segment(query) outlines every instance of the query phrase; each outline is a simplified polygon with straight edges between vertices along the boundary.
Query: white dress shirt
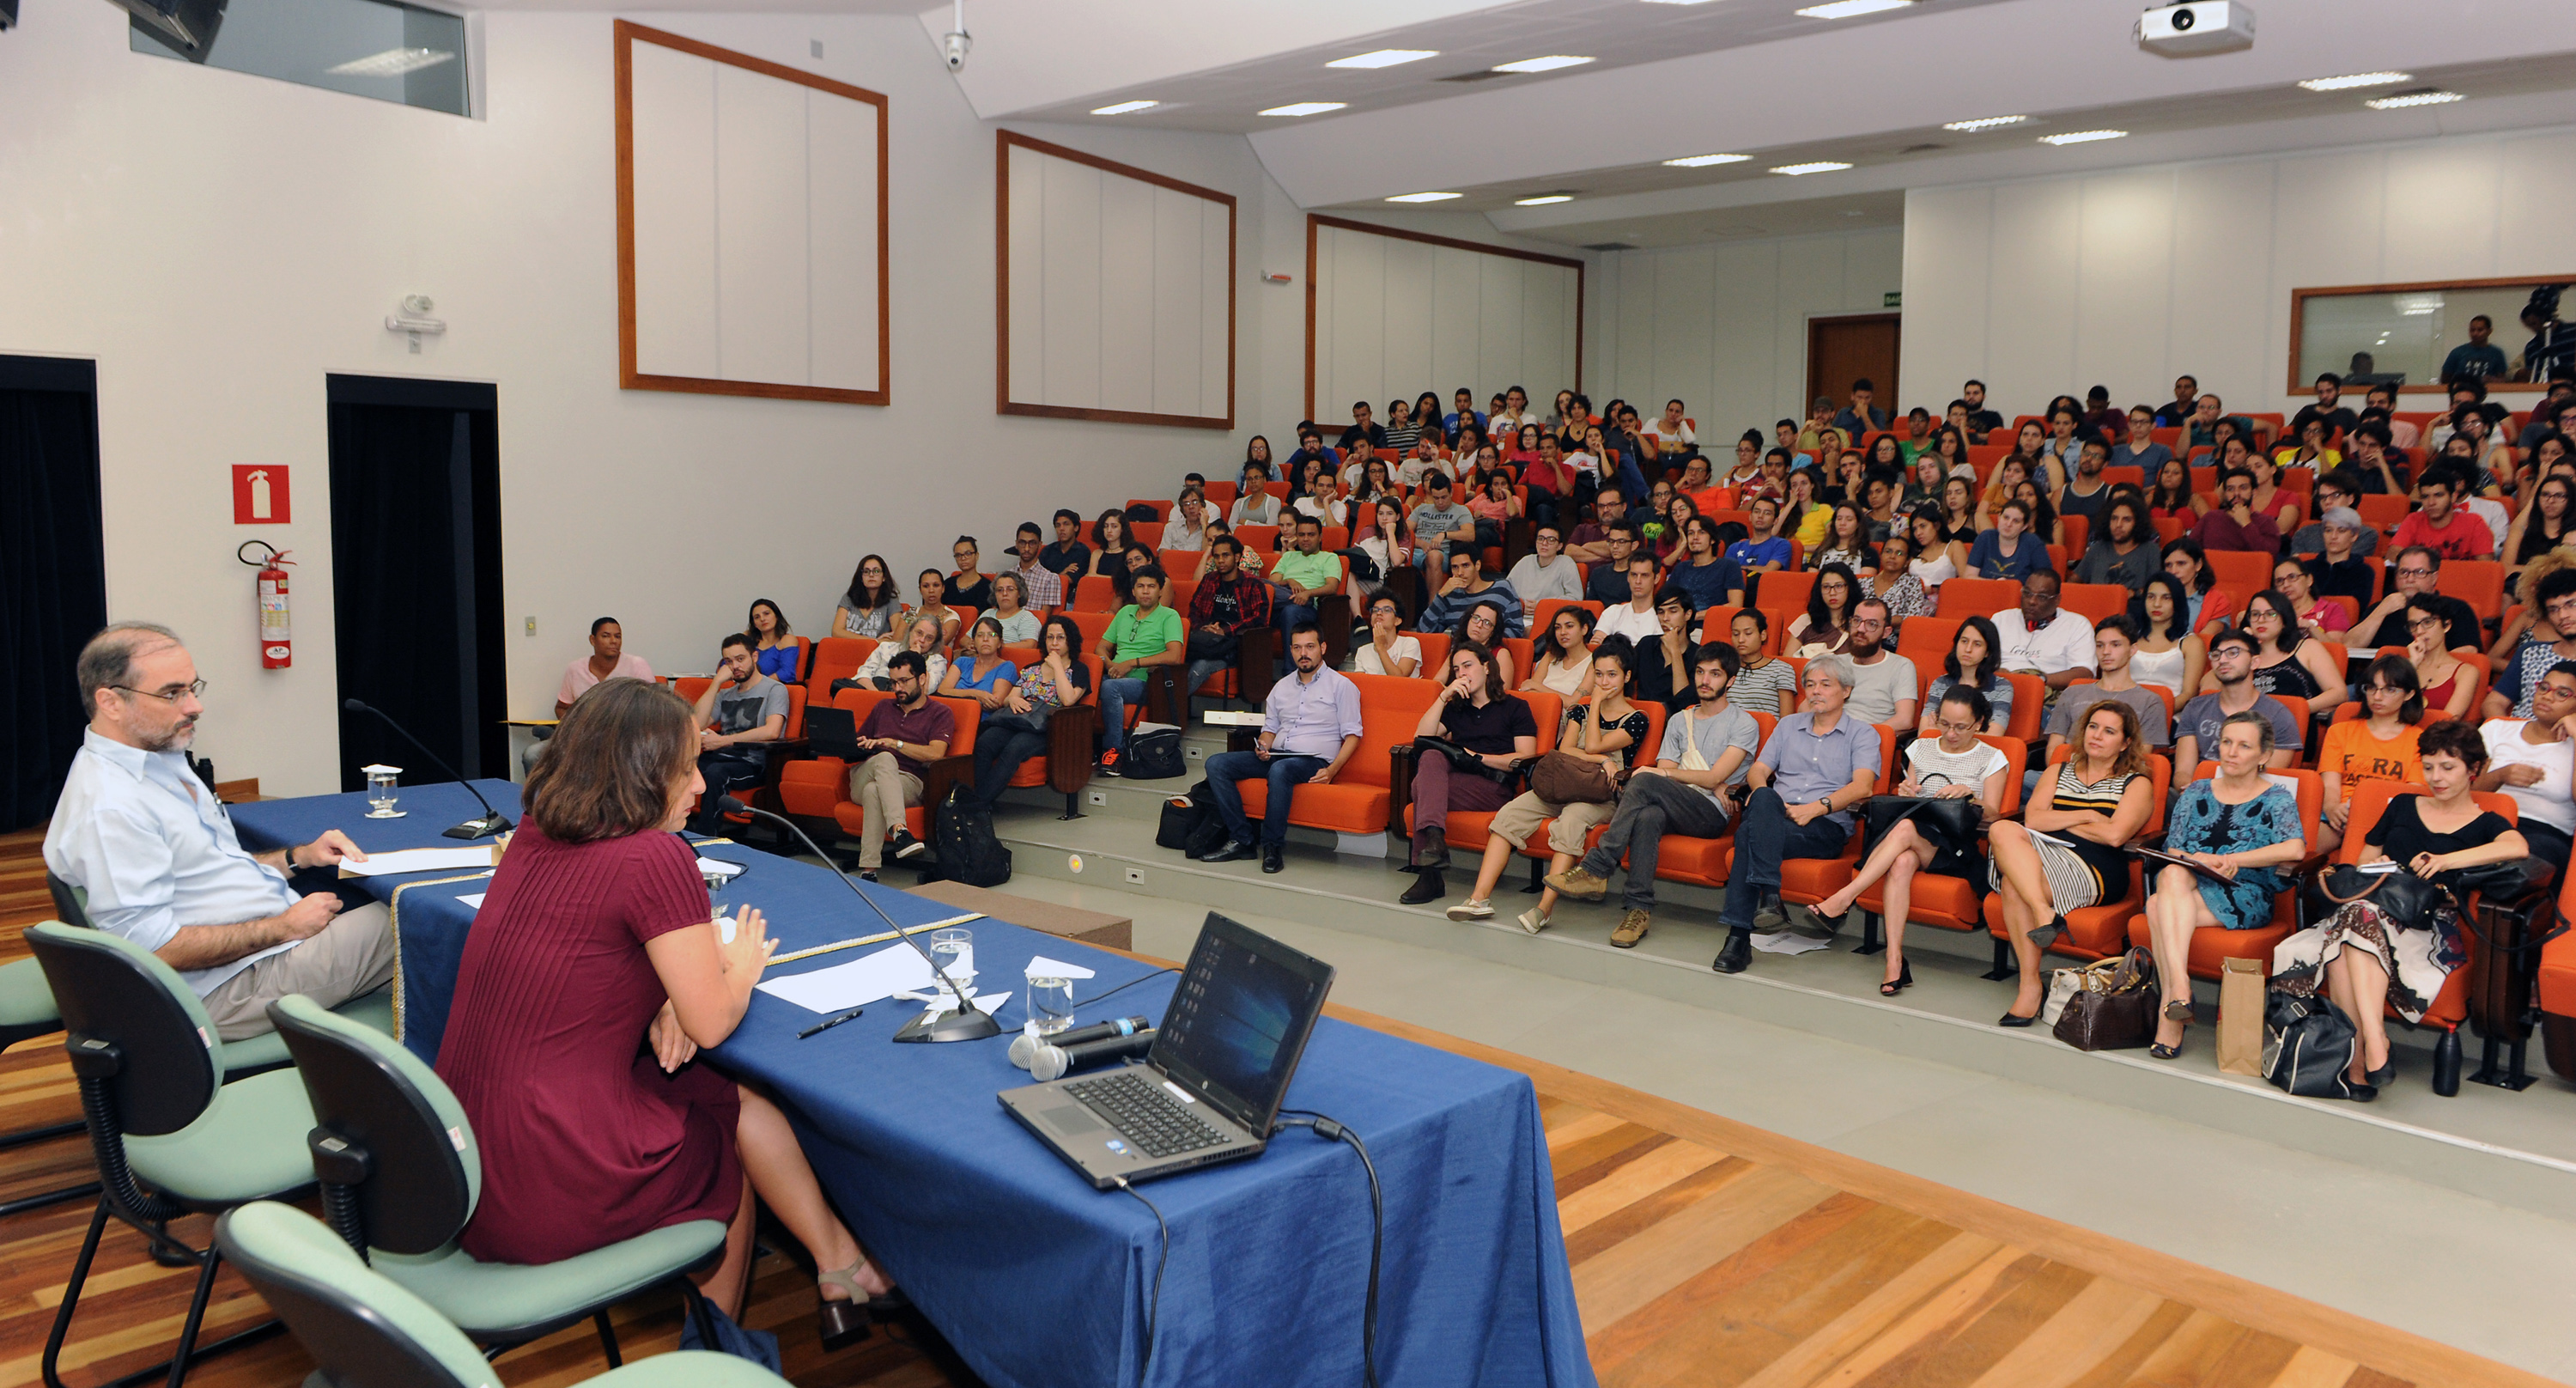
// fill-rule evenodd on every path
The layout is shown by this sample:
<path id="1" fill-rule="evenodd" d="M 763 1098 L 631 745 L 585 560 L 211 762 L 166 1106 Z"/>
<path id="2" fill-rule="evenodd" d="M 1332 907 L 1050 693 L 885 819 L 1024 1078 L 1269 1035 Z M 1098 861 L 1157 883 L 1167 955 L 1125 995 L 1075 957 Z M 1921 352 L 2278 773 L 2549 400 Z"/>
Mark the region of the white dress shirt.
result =
<path id="1" fill-rule="evenodd" d="M 2061 608 L 2043 629 L 2032 631 L 2017 606 L 1995 615 L 1992 619 L 1997 630 L 2000 668 L 2013 671 L 2037 671 L 2044 675 L 2074 668 L 2093 669 L 2096 657 L 2093 628 L 2086 618 Z"/>
<path id="2" fill-rule="evenodd" d="M 170 942 L 182 926 L 236 924 L 281 915 L 299 899 L 282 872 L 259 862 L 241 847 L 234 826 L 215 795 L 188 769 L 183 751 L 145 752 L 89 730 L 58 799 L 42 849 L 47 866 L 56 876 L 87 891 L 91 924 L 155 952 Z M 293 948 L 289 941 L 210 968 L 182 971 L 182 978 L 202 997 L 255 961 Z"/>

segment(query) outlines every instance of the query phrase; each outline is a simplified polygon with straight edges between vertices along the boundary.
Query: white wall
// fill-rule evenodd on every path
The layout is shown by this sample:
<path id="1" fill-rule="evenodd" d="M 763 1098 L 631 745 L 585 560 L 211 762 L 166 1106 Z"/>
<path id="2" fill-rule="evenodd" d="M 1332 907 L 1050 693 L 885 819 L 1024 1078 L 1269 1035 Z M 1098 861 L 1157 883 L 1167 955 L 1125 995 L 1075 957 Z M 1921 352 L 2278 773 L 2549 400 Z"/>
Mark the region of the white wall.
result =
<path id="1" fill-rule="evenodd" d="M 2053 395 L 2105 384 L 2119 405 L 2165 402 L 2176 374 L 2189 373 L 2236 408 L 2294 409 L 2305 395 L 2288 387 L 2289 311 L 2292 288 L 2576 272 L 2576 189 L 2559 172 L 2576 159 L 2576 132 L 2560 130 L 2259 158 L 2127 169 L 2062 179 L 1909 191 L 1905 237 L 1903 402 L 1941 408 L 1967 377 L 1983 378 L 2004 413 L 2035 412 Z M 2525 335 L 2500 324 L 2509 353 Z"/>
<path id="2" fill-rule="evenodd" d="M 1752 427 L 1768 439 L 1774 419 L 1803 417 L 1808 321 L 1815 317 L 1882 311 L 1885 293 L 1899 289 L 1906 234 L 1893 228 L 1612 253 L 1602 256 L 1593 289 L 1604 315 L 1590 396 L 1598 403 L 1624 397 L 1650 419 L 1673 396 L 1682 398 L 1704 444 L 1724 457 L 1733 437 Z M 1899 349 L 1905 366 L 1919 349 L 1910 321 Z"/>
<path id="3" fill-rule="evenodd" d="M 324 378 L 331 371 L 497 381 L 504 495 L 510 696 L 516 713 L 541 713 L 591 617 L 613 613 L 656 668 L 704 668 L 753 595 L 776 597 L 801 629 L 821 628 L 859 553 L 881 551 L 901 571 L 945 561 L 950 536 L 977 532 L 991 560 L 1014 525 L 1056 506 L 1162 492 L 1182 470 L 1218 471 L 1240 455 L 1240 436 L 1296 419 L 1302 397 L 1302 296 L 1246 282 L 1238 434 L 996 416 L 994 409 L 992 144 L 910 17 L 656 15 L 656 26 L 890 94 L 892 105 L 893 402 L 886 408 L 617 390 L 610 15 L 488 12 L 485 120 L 468 120 L 129 53 L 121 13 L 94 0 L 28 0 L 21 27 L 0 37 L 0 350 L 98 360 L 110 613 L 173 623 L 190 638 L 212 699 L 199 744 L 229 775 L 258 775 L 270 792 L 309 793 L 338 786 Z M 1302 264 L 1303 228 L 1239 137 L 1083 128 L 1031 133 L 1246 197 L 1243 273 Z M 232 550 L 253 535 L 296 551 L 296 668 L 257 670 L 252 581 Z M 269 529 L 229 525 L 229 463 L 292 466 L 296 522 Z M 413 357 L 381 321 L 404 293 L 433 294 L 452 329 Z"/>
<path id="4" fill-rule="evenodd" d="M 1518 383 L 1543 415 L 1556 390 L 1575 383 L 1582 292 L 1581 269 L 1333 226 L 1315 230 L 1315 418 L 1337 424 L 1348 418 L 1350 402 L 1366 398 L 1383 414 L 1390 400 L 1434 390 L 1446 403 L 1460 384 L 1471 388 L 1480 407 L 1490 396 Z"/>

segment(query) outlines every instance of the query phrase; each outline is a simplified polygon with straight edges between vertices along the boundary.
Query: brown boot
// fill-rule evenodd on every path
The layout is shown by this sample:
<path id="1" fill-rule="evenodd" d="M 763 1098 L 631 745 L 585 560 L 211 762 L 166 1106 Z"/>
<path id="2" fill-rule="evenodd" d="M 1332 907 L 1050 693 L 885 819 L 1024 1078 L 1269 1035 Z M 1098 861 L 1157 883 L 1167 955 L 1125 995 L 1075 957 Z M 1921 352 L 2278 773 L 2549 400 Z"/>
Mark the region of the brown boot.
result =
<path id="1" fill-rule="evenodd" d="M 1608 942 L 1618 948 L 1634 948 L 1648 933 L 1651 922 L 1649 912 L 1638 909 L 1626 910 L 1620 925 L 1613 930 Z"/>
<path id="2" fill-rule="evenodd" d="M 1546 885 L 1553 888 L 1563 897 L 1588 902 L 1599 902 L 1606 898 L 1608 883 L 1606 879 L 1595 876 L 1578 863 L 1564 872 L 1548 874 L 1544 879 Z"/>
<path id="3" fill-rule="evenodd" d="M 1450 857 L 1443 830 L 1437 827 L 1417 829 L 1413 835 L 1411 862 L 1415 867 L 1436 870 L 1450 866 Z"/>

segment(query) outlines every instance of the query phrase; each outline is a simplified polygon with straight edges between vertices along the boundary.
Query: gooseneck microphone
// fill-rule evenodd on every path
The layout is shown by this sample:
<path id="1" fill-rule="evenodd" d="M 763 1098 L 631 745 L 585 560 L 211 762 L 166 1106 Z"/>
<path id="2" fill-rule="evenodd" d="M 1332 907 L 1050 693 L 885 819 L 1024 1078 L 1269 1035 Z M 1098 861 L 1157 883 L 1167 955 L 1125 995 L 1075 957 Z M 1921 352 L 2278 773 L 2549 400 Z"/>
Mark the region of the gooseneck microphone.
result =
<path id="1" fill-rule="evenodd" d="M 443 831 L 445 837 L 468 840 L 497 834 L 513 827 L 512 821 L 501 815 L 478 789 L 388 714 L 355 698 L 344 699 L 343 709 L 355 713 L 372 714 L 420 750 L 435 766 L 469 791 L 487 811 L 482 818 L 467 821 Z"/>
<path id="2" fill-rule="evenodd" d="M 977 1040 L 999 1035 L 1002 1029 L 990 1013 L 973 1004 L 912 932 L 900 926 L 821 849 L 800 826 L 783 816 L 750 805 L 735 796 L 724 795 L 717 802 L 722 811 L 746 813 L 785 827 L 840 877 L 844 884 L 922 957 L 959 1006 L 935 1017 L 926 1012 L 898 1030 L 891 1039 L 898 1042 L 942 1042 Z"/>

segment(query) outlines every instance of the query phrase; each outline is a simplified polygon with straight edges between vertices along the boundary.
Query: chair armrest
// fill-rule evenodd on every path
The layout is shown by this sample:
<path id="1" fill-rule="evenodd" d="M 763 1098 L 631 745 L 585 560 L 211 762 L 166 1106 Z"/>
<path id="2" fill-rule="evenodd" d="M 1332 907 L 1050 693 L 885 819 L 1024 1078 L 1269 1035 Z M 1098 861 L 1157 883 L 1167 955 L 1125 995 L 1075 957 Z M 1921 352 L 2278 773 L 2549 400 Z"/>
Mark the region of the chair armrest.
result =
<path id="1" fill-rule="evenodd" d="M 1391 746 L 1388 780 L 1390 793 L 1389 830 L 1399 832 L 1405 823 L 1405 812 L 1412 802 L 1412 788 L 1419 749 L 1410 742 Z"/>
<path id="2" fill-rule="evenodd" d="M 1238 695 L 1243 701 L 1256 707 L 1263 706 L 1276 679 L 1274 672 L 1278 649 L 1278 629 L 1274 626 L 1265 626 L 1240 635 L 1236 670 Z"/>
<path id="3" fill-rule="evenodd" d="M 1060 709 L 1048 720 L 1048 782 L 1051 789 L 1061 794 L 1073 794 L 1083 789 L 1091 779 L 1100 714 L 1096 705 L 1086 703 Z"/>
<path id="4" fill-rule="evenodd" d="M 922 805 L 933 808 L 944 801 L 951 787 L 960 784 L 972 785 L 973 759 L 971 754 L 954 754 L 926 764 L 923 780 Z"/>

